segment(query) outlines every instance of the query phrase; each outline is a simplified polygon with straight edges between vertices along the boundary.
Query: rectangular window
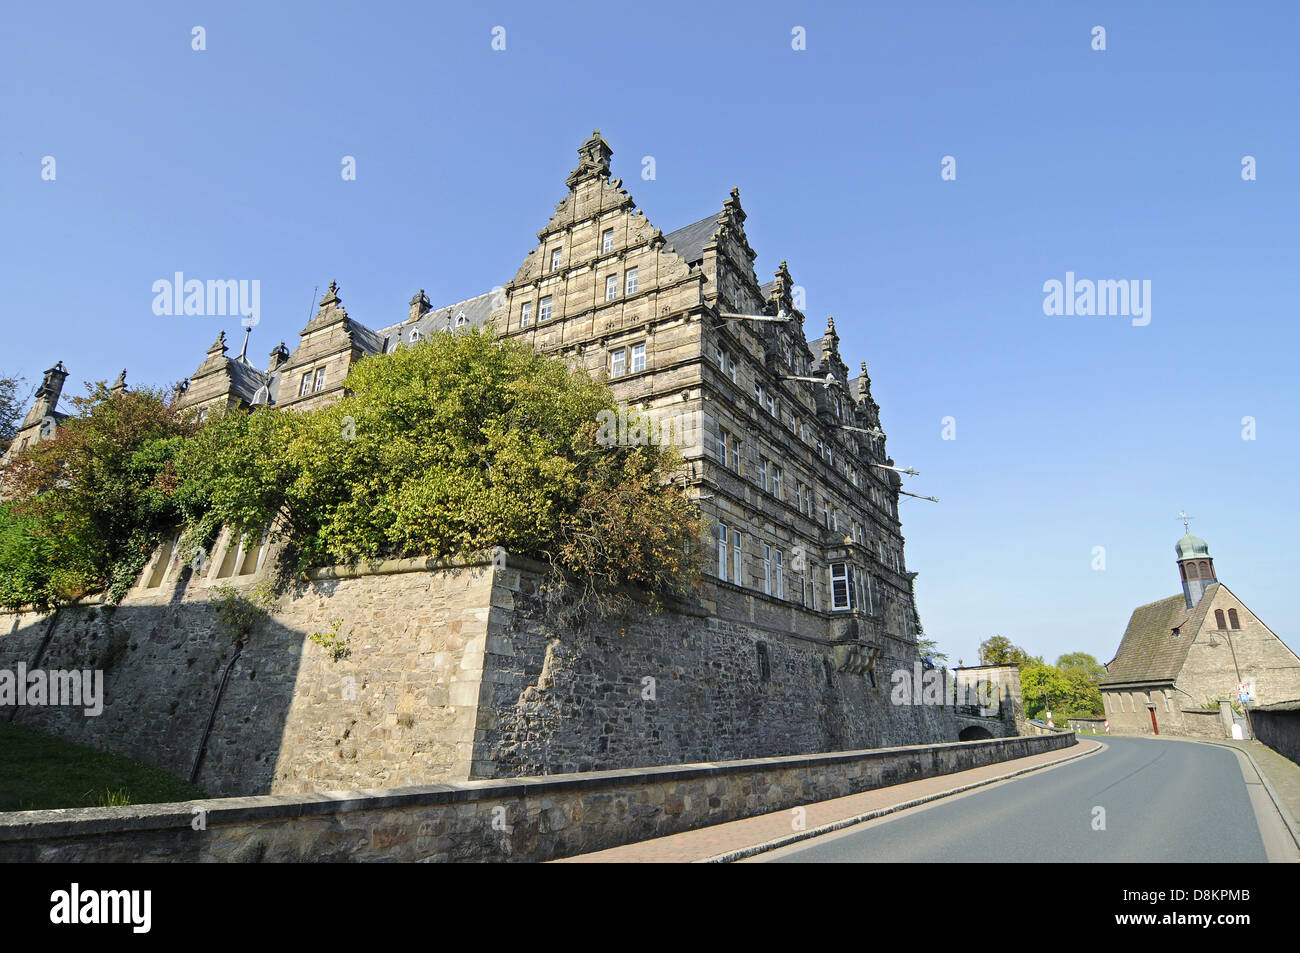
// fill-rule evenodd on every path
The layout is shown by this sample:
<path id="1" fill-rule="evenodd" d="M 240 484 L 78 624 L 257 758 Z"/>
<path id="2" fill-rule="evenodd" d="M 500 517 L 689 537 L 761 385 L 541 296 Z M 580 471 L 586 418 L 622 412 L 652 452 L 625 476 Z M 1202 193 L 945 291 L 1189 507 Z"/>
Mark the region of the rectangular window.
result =
<path id="1" fill-rule="evenodd" d="M 758 472 L 758 481 L 761 489 L 766 491 L 768 487 L 768 462 L 766 458 L 760 456 Z"/>
<path id="2" fill-rule="evenodd" d="M 775 596 L 779 599 L 784 599 L 784 576 L 783 553 L 779 550 L 774 550 L 775 577 Z"/>
<path id="3" fill-rule="evenodd" d="M 606 278 L 605 295 L 605 300 L 610 301 L 617 297 L 618 289 L 618 279 L 616 275 L 611 275 Z"/>
<path id="4" fill-rule="evenodd" d="M 532 324 L 532 302 L 524 302 L 521 306 L 520 317 L 521 315 L 521 326 L 526 327 Z"/>
<path id="5" fill-rule="evenodd" d="M 562 251 L 560 248 L 556 248 L 551 251 L 550 269 L 551 273 L 557 271 L 560 267 L 562 255 Z"/>
<path id="6" fill-rule="evenodd" d="M 312 392 L 318 392 L 322 390 L 324 385 L 326 371 L 324 367 L 316 369 L 312 387 Z"/>
<path id="7" fill-rule="evenodd" d="M 612 252 L 614 239 L 614 228 L 609 228 L 602 231 L 602 243 L 601 248 L 602 254 L 606 254 Z"/>
<path id="8" fill-rule="evenodd" d="M 619 349 L 611 353 L 610 358 L 610 379 L 622 377 L 626 372 L 626 349 Z"/>
<path id="9" fill-rule="evenodd" d="M 768 413 L 774 417 L 778 417 L 774 397 L 769 393 L 766 399 L 766 408 Z"/>
<path id="10" fill-rule="evenodd" d="M 831 516 L 831 529 L 836 532 L 838 532 L 838 510 L 833 510 Z"/>
<path id="11" fill-rule="evenodd" d="M 824 528 L 829 529 L 831 528 L 831 524 L 830 509 L 827 501 L 823 499 L 823 518 Z"/>
<path id="12" fill-rule="evenodd" d="M 552 296 L 545 296 L 541 298 L 540 303 L 538 319 L 538 324 L 543 323 L 551 319 L 552 315 Z"/>
<path id="13" fill-rule="evenodd" d="M 742 568 L 742 540 L 741 533 L 737 530 L 732 530 L 732 568 L 733 582 L 738 585 L 743 585 Z"/>
<path id="14" fill-rule="evenodd" d="M 851 590 L 851 567 L 845 563 L 832 563 L 829 567 L 833 611 L 843 611 L 851 608 L 852 595 Z"/>
<path id="15" fill-rule="evenodd" d="M 741 474 L 741 442 L 732 435 L 730 438 L 730 447 L 732 463 L 732 468 L 737 474 Z"/>
<path id="16" fill-rule="evenodd" d="M 644 343 L 636 344 L 631 346 L 630 372 L 636 372 L 643 371 L 645 367 L 646 346 Z"/>
<path id="17" fill-rule="evenodd" d="M 876 615 L 874 592 L 872 581 L 872 577 L 868 575 L 865 580 L 868 612 L 872 615 Z"/>
<path id="18" fill-rule="evenodd" d="M 772 551 L 770 545 L 765 543 L 763 547 L 764 594 L 771 595 L 773 590 L 772 566 Z"/>
<path id="19" fill-rule="evenodd" d="M 628 269 L 625 275 L 625 294 L 630 295 L 635 294 L 638 289 L 638 269 L 635 267 Z"/>
<path id="20" fill-rule="evenodd" d="M 729 531 L 727 526 L 723 524 L 719 524 L 718 533 L 718 576 L 721 580 L 726 581 L 728 577 L 728 535 Z"/>
<path id="21" fill-rule="evenodd" d="M 725 430 L 719 430 L 716 436 L 716 450 L 717 458 L 720 464 L 725 467 L 727 464 L 727 443 L 728 435 Z"/>
<path id="22" fill-rule="evenodd" d="M 726 356 L 724 351 L 719 347 L 715 349 L 715 359 L 721 371 L 725 373 L 726 367 Z"/>
<path id="23" fill-rule="evenodd" d="M 307 395 L 310 391 L 311 379 L 311 372 L 309 371 L 302 375 L 299 394 L 300 397 Z"/>
<path id="24" fill-rule="evenodd" d="M 738 383 L 738 373 L 736 364 L 729 354 L 727 356 L 727 370 L 733 382 L 734 383 Z"/>
<path id="25" fill-rule="evenodd" d="M 782 491 L 782 471 L 780 466 L 773 464 L 771 468 L 771 472 L 772 494 L 779 500 L 783 498 Z"/>

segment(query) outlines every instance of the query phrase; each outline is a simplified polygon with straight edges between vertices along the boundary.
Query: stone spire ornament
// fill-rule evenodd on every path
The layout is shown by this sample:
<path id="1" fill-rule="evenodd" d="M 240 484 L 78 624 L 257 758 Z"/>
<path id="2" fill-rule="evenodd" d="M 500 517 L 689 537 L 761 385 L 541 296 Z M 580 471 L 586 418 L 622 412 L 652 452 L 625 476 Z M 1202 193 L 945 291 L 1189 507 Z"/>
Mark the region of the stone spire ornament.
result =
<path id="1" fill-rule="evenodd" d="M 610 160 L 613 151 L 597 130 L 578 148 L 579 164 L 567 177 L 566 184 L 572 189 L 588 179 L 607 179 L 610 174 Z"/>
<path id="2" fill-rule="evenodd" d="M 126 380 L 126 369 L 123 369 L 119 374 L 114 383 L 110 388 L 110 393 L 116 395 L 125 393 L 127 389 Z"/>

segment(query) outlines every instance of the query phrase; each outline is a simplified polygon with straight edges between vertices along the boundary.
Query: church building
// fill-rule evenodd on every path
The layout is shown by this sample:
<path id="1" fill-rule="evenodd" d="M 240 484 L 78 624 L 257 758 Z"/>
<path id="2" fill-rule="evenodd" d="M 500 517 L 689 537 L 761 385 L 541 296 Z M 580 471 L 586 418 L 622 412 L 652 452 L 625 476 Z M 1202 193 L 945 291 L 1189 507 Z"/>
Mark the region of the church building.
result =
<path id="1" fill-rule="evenodd" d="M 1135 609 L 1118 650 L 1100 686 L 1111 732 L 1123 734 L 1156 734 L 1210 738 L 1231 737 L 1233 724 L 1245 722 L 1240 695 L 1246 695 L 1245 709 L 1300 697 L 1300 658 L 1219 579 L 1206 542 L 1188 531 L 1174 547 L 1183 592 Z"/>

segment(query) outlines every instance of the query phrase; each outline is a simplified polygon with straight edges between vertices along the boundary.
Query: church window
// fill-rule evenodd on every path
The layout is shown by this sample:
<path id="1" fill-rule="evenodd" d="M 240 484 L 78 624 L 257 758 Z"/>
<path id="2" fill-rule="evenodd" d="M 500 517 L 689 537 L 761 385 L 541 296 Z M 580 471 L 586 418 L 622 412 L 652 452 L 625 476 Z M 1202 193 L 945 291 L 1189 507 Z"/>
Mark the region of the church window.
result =
<path id="1" fill-rule="evenodd" d="M 1199 578 L 1196 563 L 1187 563 L 1187 575 L 1189 580 L 1196 580 Z"/>
<path id="2" fill-rule="evenodd" d="M 643 371 L 645 367 L 646 347 L 645 343 L 640 343 L 631 346 L 630 353 L 630 372 L 636 372 Z"/>
<path id="3" fill-rule="evenodd" d="M 1228 615 L 1231 628 L 1235 630 L 1241 628 L 1238 615 L 1236 608 L 1230 608 L 1228 611 Z"/>
<path id="4" fill-rule="evenodd" d="M 831 563 L 829 567 L 832 603 L 832 611 L 843 611 L 851 609 L 852 597 L 852 569 L 847 563 Z"/>
<path id="5" fill-rule="evenodd" d="M 312 388 L 313 393 L 318 392 L 322 390 L 325 382 L 325 367 L 316 369 L 313 381 Z"/>
<path id="6" fill-rule="evenodd" d="M 562 251 L 560 248 L 556 248 L 551 251 L 550 270 L 551 272 L 555 272 L 560 268 L 562 256 Z"/>
<path id="7" fill-rule="evenodd" d="M 605 254 L 612 252 L 614 239 L 614 228 L 607 228 L 602 233 L 602 253 Z"/>
<path id="8" fill-rule="evenodd" d="M 635 266 L 626 271 L 625 278 L 625 294 L 630 295 L 635 294 L 638 289 L 638 270 Z"/>
<path id="9" fill-rule="evenodd" d="M 1227 628 L 1224 612 L 1220 609 L 1216 609 L 1214 613 L 1217 627 L 1218 629 L 1222 630 Z"/>
<path id="10" fill-rule="evenodd" d="M 521 326 L 526 327 L 532 325 L 533 311 L 533 303 L 531 301 L 522 303 L 520 312 L 521 320 Z"/>
<path id="11" fill-rule="evenodd" d="M 309 393 L 311 384 L 311 371 L 303 373 L 300 383 L 299 397 L 305 396 Z"/>
<path id="12" fill-rule="evenodd" d="M 605 300 L 610 301 L 616 298 L 618 293 L 618 278 L 615 274 L 606 277 L 605 296 Z"/>
<path id="13" fill-rule="evenodd" d="M 612 352 L 610 356 L 610 378 L 618 378 L 623 376 L 626 372 L 626 349 L 619 349 Z"/>
<path id="14" fill-rule="evenodd" d="M 540 300 L 538 319 L 539 324 L 550 320 L 552 316 L 552 296 L 543 296 Z"/>

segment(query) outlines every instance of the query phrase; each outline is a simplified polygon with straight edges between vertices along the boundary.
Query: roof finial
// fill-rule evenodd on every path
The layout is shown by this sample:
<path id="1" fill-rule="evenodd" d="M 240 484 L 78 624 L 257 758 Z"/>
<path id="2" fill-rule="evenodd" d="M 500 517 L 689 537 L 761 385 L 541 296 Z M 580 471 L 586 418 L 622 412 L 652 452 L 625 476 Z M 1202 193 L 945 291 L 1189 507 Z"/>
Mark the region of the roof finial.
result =
<path id="1" fill-rule="evenodd" d="M 124 368 L 119 374 L 114 383 L 110 388 L 110 392 L 114 394 L 121 394 L 127 390 L 125 379 L 126 377 L 126 371 Z"/>
<path id="2" fill-rule="evenodd" d="M 1185 532 L 1190 533 L 1189 525 L 1189 521 L 1194 518 L 1186 514 L 1185 510 L 1180 510 L 1178 518 L 1182 520 L 1184 524 Z"/>
<path id="3" fill-rule="evenodd" d="M 247 326 L 246 329 L 245 339 L 238 359 L 243 362 L 247 363 L 246 354 L 250 336 L 251 334 L 251 326 Z"/>

